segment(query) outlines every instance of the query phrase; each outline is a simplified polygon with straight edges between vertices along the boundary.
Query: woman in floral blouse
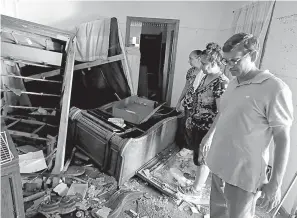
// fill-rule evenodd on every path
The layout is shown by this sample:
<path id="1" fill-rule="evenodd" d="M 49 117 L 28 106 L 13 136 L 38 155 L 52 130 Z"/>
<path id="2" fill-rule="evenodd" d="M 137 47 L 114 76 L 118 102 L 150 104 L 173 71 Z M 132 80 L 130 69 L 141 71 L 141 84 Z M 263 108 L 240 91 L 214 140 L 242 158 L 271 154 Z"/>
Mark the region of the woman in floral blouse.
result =
<path id="1" fill-rule="evenodd" d="M 199 191 L 205 183 L 209 174 L 209 170 L 204 161 L 205 153 L 200 150 L 200 145 L 201 141 L 209 129 L 218 111 L 219 99 L 226 89 L 229 81 L 227 77 L 222 72 L 220 67 L 221 67 L 223 63 L 221 47 L 215 43 L 208 43 L 206 49 L 202 53 L 200 63 L 201 61 L 201 66 L 204 76 L 199 84 L 198 88 L 194 90 L 192 107 L 189 111 L 189 115 L 186 121 L 186 128 L 192 130 L 192 139 L 195 146 L 194 153 L 194 162 L 197 167 L 196 177 L 193 186 L 182 189 L 181 190 L 184 194 L 199 198 Z"/>
<path id="2" fill-rule="evenodd" d="M 197 88 L 200 81 L 203 76 L 201 69 L 200 57 L 203 51 L 199 50 L 195 50 L 190 53 L 189 58 L 189 63 L 192 67 L 187 71 L 186 78 L 186 83 L 184 87 L 181 95 L 176 106 L 176 110 L 179 111 L 182 103 L 182 105 L 184 109 L 184 113 L 185 113 L 183 125 L 181 128 L 182 134 L 185 138 L 186 145 L 184 146 L 188 149 L 193 150 L 193 146 L 191 142 L 192 137 L 191 130 L 192 129 L 185 129 L 185 125 L 184 127 L 185 122 L 189 115 L 189 111 L 191 110 L 193 103 L 193 95 L 196 88 Z"/>

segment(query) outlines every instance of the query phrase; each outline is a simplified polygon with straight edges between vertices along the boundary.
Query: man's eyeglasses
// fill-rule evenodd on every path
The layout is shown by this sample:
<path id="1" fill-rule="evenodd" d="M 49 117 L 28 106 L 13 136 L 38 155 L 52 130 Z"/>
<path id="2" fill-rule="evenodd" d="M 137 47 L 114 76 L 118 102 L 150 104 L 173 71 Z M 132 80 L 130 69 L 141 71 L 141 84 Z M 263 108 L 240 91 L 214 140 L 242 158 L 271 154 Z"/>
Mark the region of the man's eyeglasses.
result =
<path id="1" fill-rule="evenodd" d="M 227 65 L 234 66 L 235 65 L 249 54 L 252 52 L 250 51 L 243 56 L 239 58 L 235 59 L 229 59 L 231 60 L 224 59 L 223 62 L 226 66 Z"/>

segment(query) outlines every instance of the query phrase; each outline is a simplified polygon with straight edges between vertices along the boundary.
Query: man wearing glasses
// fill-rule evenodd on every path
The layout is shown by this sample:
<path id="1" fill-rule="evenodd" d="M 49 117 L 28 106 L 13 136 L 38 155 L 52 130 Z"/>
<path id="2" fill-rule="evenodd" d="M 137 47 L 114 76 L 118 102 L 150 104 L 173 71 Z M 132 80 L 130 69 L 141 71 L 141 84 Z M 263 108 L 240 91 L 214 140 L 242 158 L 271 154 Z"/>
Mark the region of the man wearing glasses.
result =
<path id="1" fill-rule="evenodd" d="M 223 47 L 225 61 L 231 73 L 235 78 L 229 84 L 227 89 L 221 98 L 219 113 L 209 131 L 202 141 L 201 146 L 204 151 L 209 150 L 205 161 L 213 174 L 210 204 L 210 217 L 215 218 L 250 218 L 254 217 L 257 199 L 262 196 L 258 201 L 259 205 L 269 211 L 276 207 L 280 200 L 280 190 L 289 155 L 290 145 L 290 130 L 293 119 L 293 111 L 292 94 L 289 88 L 283 81 L 272 74 L 268 70 L 262 71 L 255 66 L 259 49 L 258 39 L 252 35 L 239 32 L 227 40 Z M 275 149 L 272 175 L 269 181 L 266 176 L 266 171 L 269 159 L 269 146 L 274 140 Z"/>

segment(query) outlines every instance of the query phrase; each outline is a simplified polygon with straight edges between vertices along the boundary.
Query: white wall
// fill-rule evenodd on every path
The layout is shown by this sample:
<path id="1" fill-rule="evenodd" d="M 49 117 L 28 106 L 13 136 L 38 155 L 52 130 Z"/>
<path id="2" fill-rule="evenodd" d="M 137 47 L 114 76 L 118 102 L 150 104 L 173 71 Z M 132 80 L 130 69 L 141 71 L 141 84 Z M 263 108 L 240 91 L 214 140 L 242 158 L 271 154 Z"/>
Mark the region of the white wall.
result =
<path id="1" fill-rule="evenodd" d="M 83 22 L 89 21 L 103 17 L 117 17 L 124 37 L 125 36 L 126 16 L 153 17 L 157 18 L 180 19 L 180 25 L 177 50 L 172 98 L 172 105 L 175 105 L 184 85 L 186 72 L 189 67 L 188 62 L 188 56 L 191 51 L 195 49 L 204 49 L 206 43 L 217 40 L 217 29 L 220 23 L 220 17 L 223 16 L 223 8 L 227 8 L 224 2 L 220 1 L 200 2 L 153 2 L 137 1 L 125 2 L 79 1 L 48 1 L 42 0 L 37 1 L 27 0 L 18 0 L 18 17 L 30 21 L 52 26 L 59 28 L 71 30 L 76 25 Z M 234 4 L 230 1 L 229 6 Z"/>

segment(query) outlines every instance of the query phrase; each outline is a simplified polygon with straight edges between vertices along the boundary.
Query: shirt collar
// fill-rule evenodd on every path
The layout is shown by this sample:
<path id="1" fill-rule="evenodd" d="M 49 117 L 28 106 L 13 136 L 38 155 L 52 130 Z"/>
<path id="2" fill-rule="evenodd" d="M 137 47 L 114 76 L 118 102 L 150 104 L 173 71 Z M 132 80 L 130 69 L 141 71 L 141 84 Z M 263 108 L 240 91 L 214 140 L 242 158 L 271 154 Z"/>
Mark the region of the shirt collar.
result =
<path id="1" fill-rule="evenodd" d="M 241 83 L 238 83 L 238 81 L 235 77 L 235 79 L 236 86 L 239 86 L 253 84 L 260 84 L 270 78 L 273 77 L 273 73 L 272 75 L 268 70 L 267 70 L 263 71 L 264 72 L 258 74 L 254 77 L 253 78 L 248 80 Z"/>

